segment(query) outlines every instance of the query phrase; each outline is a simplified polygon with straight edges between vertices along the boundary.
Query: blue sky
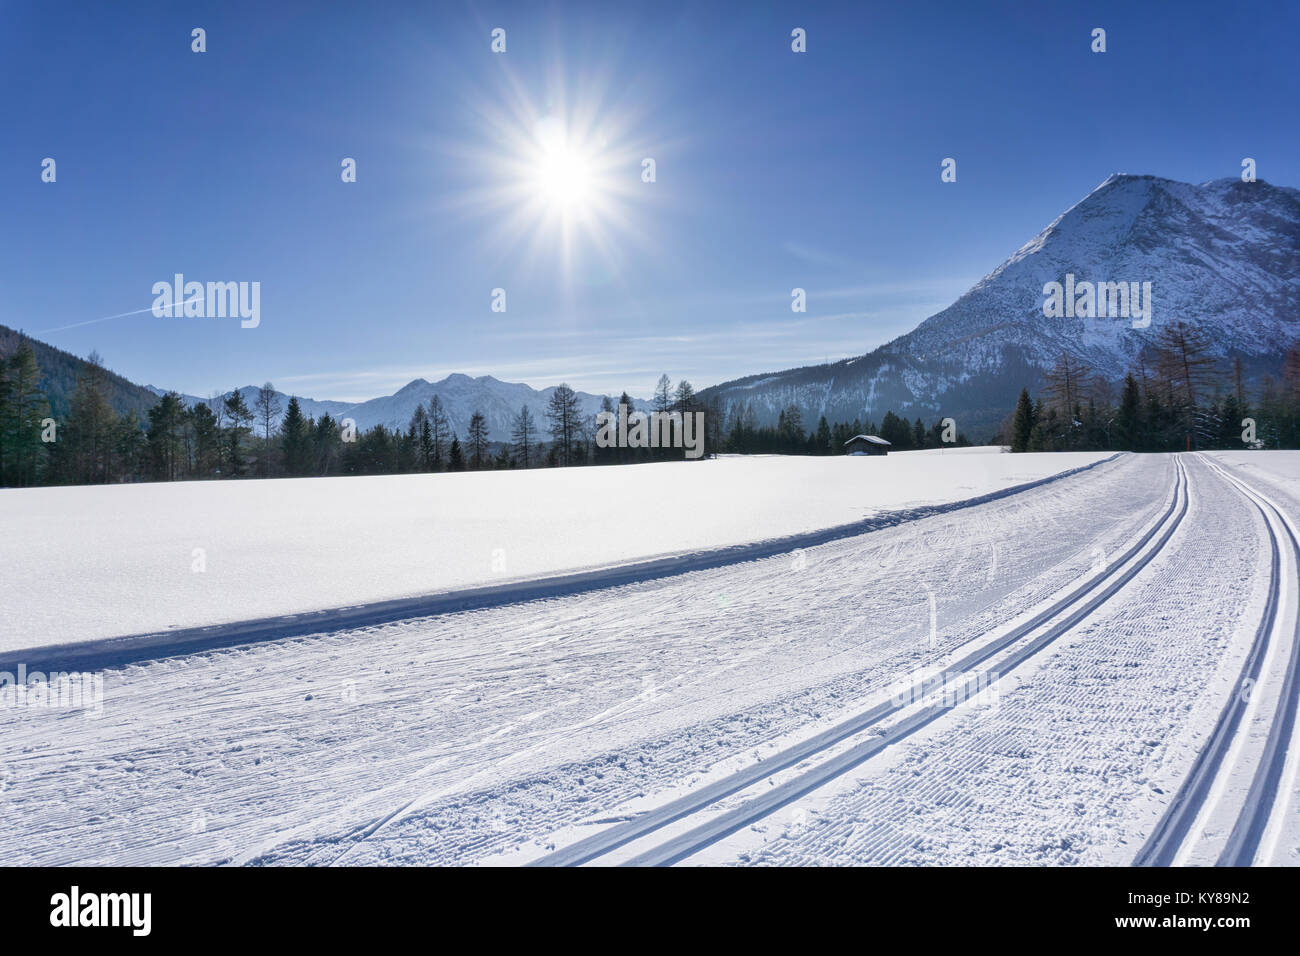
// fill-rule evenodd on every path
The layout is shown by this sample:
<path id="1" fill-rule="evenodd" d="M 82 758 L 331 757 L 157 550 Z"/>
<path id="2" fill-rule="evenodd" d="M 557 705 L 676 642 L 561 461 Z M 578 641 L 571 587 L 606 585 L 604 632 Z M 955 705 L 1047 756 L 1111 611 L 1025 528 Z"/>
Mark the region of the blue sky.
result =
<path id="1" fill-rule="evenodd" d="M 1112 172 L 1149 173 L 1194 182 L 1238 174 L 1243 156 L 1257 159 L 1260 179 L 1300 186 L 1296 5 L 1249 11 L 1218 3 L 1015 3 L 675 4 L 0 3 L 0 321 L 79 355 L 97 349 L 110 367 L 134 380 L 198 394 L 266 380 L 305 397 L 360 400 L 454 371 L 647 396 L 662 371 L 702 386 L 742 375 L 860 354 L 906 331 L 946 305 Z M 153 302 L 152 285 L 180 273 L 190 280 L 261 282 L 261 325 L 243 330 L 236 319 L 156 318 L 147 311 Z M 566 222 L 535 181 L 538 129 L 562 128 L 587 171 Z M 1089 51 L 1092 27 L 1107 29 L 1107 53 Z M 940 183 L 942 158 L 957 159 L 957 183 Z M 791 28 L 807 29 L 807 53 L 791 53 Z M 790 290 L 807 289 L 808 312 L 791 313 Z M 191 53 L 191 28 L 207 30 L 207 53 Z M 656 159 L 656 183 L 641 183 L 641 157 Z M 340 181 L 342 158 L 357 160 L 357 183 Z M 42 158 L 57 160 L 57 182 L 41 183 Z M 490 51 L 494 27 L 506 29 L 506 53 Z M 492 289 L 506 289 L 507 311 L 491 312 Z"/>

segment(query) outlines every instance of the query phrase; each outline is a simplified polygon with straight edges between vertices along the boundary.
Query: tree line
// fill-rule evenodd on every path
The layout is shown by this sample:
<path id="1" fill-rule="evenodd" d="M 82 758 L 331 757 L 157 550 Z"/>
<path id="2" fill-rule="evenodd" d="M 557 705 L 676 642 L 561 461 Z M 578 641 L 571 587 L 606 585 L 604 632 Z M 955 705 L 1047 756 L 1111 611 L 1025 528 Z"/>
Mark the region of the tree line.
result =
<path id="1" fill-rule="evenodd" d="M 107 372 L 99 356 L 93 353 L 83 366 L 68 402 L 68 412 L 59 422 L 50 417 L 50 403 L 41 388 L 42 374 L 30 344 L 22 341 L 10 356 L 0 356 L 0 485 L 96 484 L 138 481 L 382 474 L 569 466 L 682 458 L 681 450 L 601 448 L 595 444 L 595 416 L 584 415 L 577 394 L 565 383 L 552 392 L 541 422 L 526 404 L 512 418 L 509 441 L 491 441 L 486 414 L 474 411 L 463 434 L 456 434 L 439 395 L 416 408 L 405 429 L 378 425 L 359 431 L 350 420 L 305 415 L 296 396 L 284 404 L 271 383 L 264 384 L 249 402 L 239 390 L 190 405 L 176 392 L 163 393 L 145 415 L 117 413 L 108 399 Z M 674 390 L 665 374 L 655 392 L 654 411 L 687 413 L 702 410 L 689 383 L 683 380 Z M 618 411 L 610 397 L 604 398 L 602 410 Z M 619 400 L 630 409 L 634 401 L 624 392 Z"/>
<path id="2" fill-rule="evenodd" d="M 1279 377 L 1266 373 L 1253 389 L 1247 387 L 1241 357 L 1224 362 L 1214 355 L 1207 335 L 1179 320 L 1162 327 L 1140 351 L 1120 384 L 1097 374 L 1080 358 L 1063 354 L 1045 377 L 1042 391 L 1036 399 L 1023 389 L 1014 412 L 1003 423 L 995 440 L 1017 451 L 1095 450 L 1162 451 L 1300 447 L 1300 343 L 1285 352 Z"/>
<path id="3" fill-rule="evenodd" d="M 177 392 L 164 393 L 146 413 L 117 413 L 109 400 L 108 373 L 98 355 L 92 354 L 79 372 L 64 418 L 54 421 L 41 385 L 42 374 L 30 345 L 23 342 L 7 357 L 0 357 L 0 484 L 11 486 L 265 477 L 291 477 L 459 471 L 611 464 L 682 459 L 680 448 L 601 447 L 596 441 L 595 415 L 584 415 L 576 393 L 565 383 L 551 392 L 542 421 L 525 405 L 512 418 L 509 441 L 491 441 L 486 416 L 476 409 L 463 435 L 456 433 L 438 395 L 416 408 L 405 428 L 376 425 L 362 431 L 328 414 L 307 416 L 295 396 L 282 408 L 281 396 L 268 381 L 249 400 L 238 390 L 190 405 Z M 716 399 L 702 403 L 688 380 L 673 384 L 665 373 L 658 381 L 649 409 L 662 414 L 704 412 L 704 456 L 720 453 L 840 454 L 847 439 L 864 432 L 881 434 L 899 450 L 940 446 L 942 423 L 928 427 L 887 412 L 878 429 L 874 422 L 830 423 L 822 415 L 815 428 L 805 430 L 801 410 L 794 404 L 782 410 L 775 425 L 757 427 L 753 406 L 736 407 L 726 422 Z M 637 405 L 624 391 L 617 401 L 604 396 L 600 411 L 618 414 L 620 406 L 629 411 Z"/>
<path id="4" fill-rule="evenodd" d="M 965 435 L 954 431 L 946 442 L 944 421 L 940 420 L 927 427 L 919 416 L 913 423 L 889 410 L 878 425 L 872 420 L 830 423 L 823 414 L 814 428 L 805 431 L 802 412 L 797 405 L 791 404 L 780 410 L 775 425 L 756 426 L 757 415 L 751 402 L 732 409 L 719 443 L 722 451 L 741 454 L 782 454 L 827 455 L 843 454 L 846 442 L 860 433 L 876 435 L 890 442 L 892 451 L 922 450 L 942 447 L 967 446 L 972 444 Z"/>

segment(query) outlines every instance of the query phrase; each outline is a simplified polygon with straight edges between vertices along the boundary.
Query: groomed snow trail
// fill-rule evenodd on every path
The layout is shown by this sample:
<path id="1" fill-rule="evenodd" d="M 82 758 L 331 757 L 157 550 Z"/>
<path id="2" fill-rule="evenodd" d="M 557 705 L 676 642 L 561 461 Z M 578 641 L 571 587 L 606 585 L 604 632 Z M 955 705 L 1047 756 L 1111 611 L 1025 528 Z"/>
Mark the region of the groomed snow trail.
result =
<path id="1" fill-rule="evenodd" d="M 1186 776 L 1239 674 L 1268 599 L 1268 538 L 1258 510 L 1196 456 L 1185 456 L 1186 496 L 1174 493 L 1180 468 L 1172 456 L 1127 456 L 1080 474 L 970 508 L 937 514 L 791 553 L 544 599 L 144 661 L 107 670 L 104 715 L 8 710 L 0 782 L 0 845 L 11 863 L 522 863 L 544 858 L 736 775 L 770 790 L 810 770 L 808 755 L 768 775 L 750 769 L 821 735 L 835 737 L 900 684 L 954 669 L 1077 591 L 1078 600 L 992 652 L 982 671 L 1020 653 L 1084 607 L 1085 614 L 1001 675 L 995 709 L 946 712 L 875 756 L 823 780 L 791 802 L 673 860 L 692 862 L 1129 862 Z M 744 788 L 593 860 L 618 863 L 747 802 Z M 814 753 L 817 767 L 863 742 L 856 730 Z"/>
<path id="2" fill-rule="evenodd" d="M 1264 523 L 1228 497 L 1229 488 L 1201 456 L 1185 456 L 1192 481 L 1190 514 L 1167 548 L 1126 590 L 1127 599 L 1106 602 L 1039 663 L 1036 672 L 1003 694 L 996 709 L 970 711 L 938 732 L 903 749 L 895 759 L 817 795 L 804 806 L 799 826 L 775 818 L 714 854 L 701 854 L 695 862 L 844 862 L 889 863 L 956 862 L 1128 864 L 1149 836 L 1172 794 L 1162 781 L 1186 781 L 1227 697 L 1239 690 L 1236 682 L 1266 606 L 1270 588 L 1268 547 L 1259 545 Z M 1231 600 L 1205 601 L 1207 586 L 1231 596 Z"/>
<path id="3" fill-rule="evenodd" d="M 742 804 L 658 845 L 640 850 L 629 862 L 634 865 L 663 865 L 688 857 L 745 825 L 787 805 L 955 709 L 966 696 L 956 692 L 974 678 L 1007 672 L 1047 645 L 1135 576 L 1166 543 L 1188 509 L 1181 463 L 1168 509 L 1115 562 L 1103 563 L 1096 573 L 1023 623 L 991 636 L 957 661 L 919 679 L 914 694 L 897 693 L 868 710 L 815 736 L 690 794 L 536 862 L 555 865 L 586 863 L 658 829 L 703 812 L 719 801 L 757 784 L 760 791 Z M 830 759 L 805 769 L 775 788 L 761 788 L 762 781 L 776 773 L 832 750 L 839 744 L 859 734 L 867 739 Z M 1046 631 L 1002 659 L 994 668 L 983 669 L 979 666 L 1047 624 Z M 912 710 L 905 718 L 881 733 L 861 734 L 894 716 Z"/>

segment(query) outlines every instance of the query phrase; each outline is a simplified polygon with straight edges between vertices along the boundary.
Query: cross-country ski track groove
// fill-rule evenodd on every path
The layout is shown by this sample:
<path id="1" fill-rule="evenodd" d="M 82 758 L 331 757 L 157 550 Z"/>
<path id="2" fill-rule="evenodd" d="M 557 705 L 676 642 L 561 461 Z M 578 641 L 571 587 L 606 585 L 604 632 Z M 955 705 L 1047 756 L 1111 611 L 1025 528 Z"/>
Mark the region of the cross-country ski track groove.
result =
<path id="1" fill-rule="evenodd" d="M 802 761 L 882 721 L 901 709 L 887 702 L 846 720 L 807 741 L 689 795 L 526 865 L 579 865 L 712 804 L 772 774 L 776 769 Z M 980 663 L 1023 638 L 1100 587 L 1137 555 L 1163 527 L 1167 529 L 1153 552 L 1140 563 L 1144 566 L 1169 538 L 1187 510 L 1186 478 L 1181 461 L 1174 457 L 1175 488 L 1163 513 L 1121 556 L 1058 601 L 1023 624 L 972 651 L 946 670 L 945 683 L 955 674 L 971 674 Z M 393 824 L 404 819 L 430 801 L 425 794 L 397 808 L 348 835 L 352 841 L 327 864 L 342 865 L 360 847 Z M 1104 596 L 1109 597 L 1140 568 L 1125 570 L 1117 584 L 1105 589 Z M 932 678 L 922 689 L 927 693 L 937 685 Z M 602 847 L 589 853 L 586 847 L 599 843 Z M 612 846 L 603 846 L 605 839 L 615 841 Z M 680 804 L 691 804 L 688 810 Z"/>
<path id="2" fill-rule="evenodd" d="M 1251 690 L 1259 685 L 1262 665 L 1271 644 L 1285 639 L 1286 622 L 1280 612 L 1285 591 L 1300 596 L 1300 583 L 1296 579 L 1296 569 L 1300 567 L 1300 544 L 1292 523 L 1272 500 L 1216 462 L 1203 458 L 1211 469 L 1254 506 L 1264 521 L 1270 545 L 1270 583 L 1267 601 L 1251 649 L 1212 733 L 1161 820 L 1135 858 L 1135 866 L 1168 866 L 1176 864 L 1197 838 L 1195 825 L 1207 808 L 1223 775 L 1233 772 L 1231 755 L 1251 700 Z M 1215 864 L 1219 866 L 1249 866 L 1256 862 L 1264 836 L 1280 794 L 1280 782 L 1295 727 L 1297 703 L 1300 696 L 1296 673 L 1300 670 L 1300 615 L 1295 618 L 1288 661 L 1263 753 L 1238 818 Z M 1281 540 L 1290 548 L 1289 581 L 1284 582 Z"/>
<path id="3" fill-rule="evenodd" d="M 971 676 L 982 663 L 1062 615 L 1046 631 L 1002 660 L 996 673 L 1003 675 L 1047 646 L 1103 604 L 1148 565 L 1170 539 L 1188 510 L 1188 483 L 1183 462 L 1175 456 L 1175 485 L 1167 511 L 1120 558 L 1033 618 L 971 652 L 920 688 L 922 700 L 955 677 Z M 890 700 L 880 704 L 782 752 L 687 795 L 531 862 L 533 866 L 579 865 L 592 862 L 655 831 L 701 812 L 724 798 L 748 788 L 782 770 L 798 764 L 908 708 L 908 704 Z M 956 705 L 940 704 L 922 708 L 885 731 L 736 807 L 626 861 L 626 865 L 670 865 L 687 858 L 759 818 L 769 814 L 848 771 L 951 711 Z M 1137 557 L 1159 532 L 1160 537 L 1149 550 Z"/>
<path id="4" fill-rule="evenodd" d="M 1300 537 L 1292 501 L 1267 468 L 1248 484 L 1234 480 L 1231 455 L 1130 455 L 1068 483 L 1033 482 L 1041 491 L 982 499 L 877 516 L 792 559 L 789 539 L 773 556 L 730 547 L 639 566 L 636 581 L 567 583 L 557 595 L 507 596 L 415 617 L 241 641 L 126 648 L 116 658 L 112 639 L 81 649 L 106 662 L 110 706 L 100 721 L 15 711 L 7 762 L 0 763 L 0 822 L 32 837 L 9 850 L 27 864 L 498 865 L 853 864 L 1264 865 L 1294 858 L 1300 665 Z M 973 686 L 991 686 L 1000 705 L 972 713 L 944 698 Z M 62 845 L 54 835 L 82 826 L 91 852 Z M 358 703 L 340 703 L 340 682 L 358 689 Z M 681 568 L 680 558 L 706 559 L 709 568 Z M 50 644 L 25 659 L 54 657 Z"/>

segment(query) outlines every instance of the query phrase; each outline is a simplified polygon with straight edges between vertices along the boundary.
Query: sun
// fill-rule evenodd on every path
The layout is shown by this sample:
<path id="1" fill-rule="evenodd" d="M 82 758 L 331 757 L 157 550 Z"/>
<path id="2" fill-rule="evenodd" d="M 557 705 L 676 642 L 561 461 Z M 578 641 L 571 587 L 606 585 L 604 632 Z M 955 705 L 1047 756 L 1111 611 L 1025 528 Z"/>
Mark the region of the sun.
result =
<path id="1" fill-rule="evenodd" d="M 591 161 L 580 152 L 563 143 L 544 148 L 537 162 L 536 175 L 536 185 L 542 200 L 549 209 L 564 213 L 583 213 L 595 198 L 596 192 Z"/>
<path id="2" fill-rule="evenodd" d="M 648 223 L 655 187 L 642 174 L 652 155 L 649 109 L 611 95 L 599 78 L 574 85 L 584 92 L 576 100 L 558 79 L 548 83 L 543 95 L 530 94 L 522 82 L 511 82 L 498 97 L 472 100 L 476 131 L 470 138 L 443 147 L 456 161 L 448 166 L 463 182 L 447 206 L 487 225 L 476 240 L 494 257 L 513 260 L 527 271 L 552 275 L 569 289 L 611 283 L 629 266 L 634 249 L 649 248 Z"/>
<path id="3" fill-rule="evenodd" d="M 604 201 L 606 189 L 601 180 L 599 158 L 596 151 L 573 135 L 559 119 L 549 117 L 537 122 L 531 153 L 532 189 L 546 211 L 569 218 L 586 216 Z"/>

